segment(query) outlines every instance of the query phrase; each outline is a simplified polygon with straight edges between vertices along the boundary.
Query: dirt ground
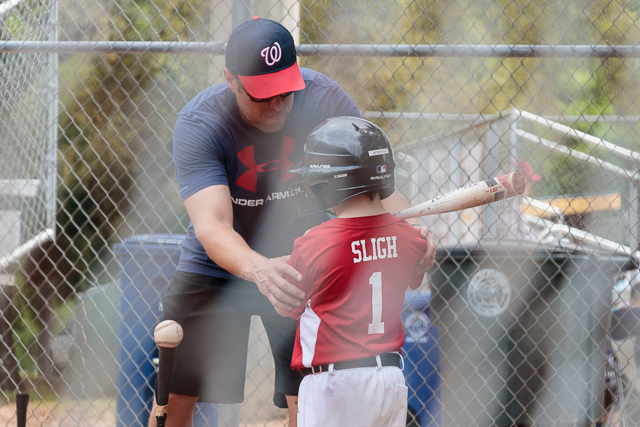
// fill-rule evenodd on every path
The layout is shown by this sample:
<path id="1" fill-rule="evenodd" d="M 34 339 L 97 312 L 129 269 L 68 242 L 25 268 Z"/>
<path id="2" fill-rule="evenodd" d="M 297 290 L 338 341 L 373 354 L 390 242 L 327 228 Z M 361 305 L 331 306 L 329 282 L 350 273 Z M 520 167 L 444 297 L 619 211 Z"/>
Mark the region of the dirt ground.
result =
<path id="1" fill-rule="evenodd" d="M 70 402 L 53 403 L 49 402 L 30 402 L 27 414 L 27 427 L 116 427 L 116 417 L 112 402 L 104 401 L 93 401 L 84 403 Z M 17 423 L 15 403 L 0 405 L 0 426 L 16 427 Z M 253 422 L 236 424 L 237 427 L 287 427 L 288 422 L 280 420 L 270 420 L 272 421 Z M 220 424 L 219 427 L 226 427 Z"/>
<path id="2" fill-rule="evenodd" d="M 27 413 L 27 427 L 69 427 L 73 426 L 84 427 L 112 427 L 116 425 L 115 412 L 106 405 L 93 402 L 84 406 L 84 407 L 75 403 L 71 404 L 59 403 L 49 403 L 37 402 L 34 404 L 30 403 Z M 13 427 L 17 425 L 16 411 L 14 404 L 6 404 L 0 407 L 0 425 L 5 425 L 9 427 Z"/>

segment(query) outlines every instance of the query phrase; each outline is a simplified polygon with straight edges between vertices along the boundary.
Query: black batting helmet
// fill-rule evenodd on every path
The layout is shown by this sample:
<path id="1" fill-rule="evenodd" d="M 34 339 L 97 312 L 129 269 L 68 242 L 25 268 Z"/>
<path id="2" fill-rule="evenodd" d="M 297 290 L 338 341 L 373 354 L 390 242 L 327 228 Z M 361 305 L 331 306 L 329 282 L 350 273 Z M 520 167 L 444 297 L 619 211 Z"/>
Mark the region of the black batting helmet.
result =
<path id="1" fill-rule="evenodd" d="M 303 164 L 294 166 L 288 170 L 291 173 L 303 174 L 304 186 L 308 198 L 316 198 L 323 203 L 325 208 L 330 208 L 354 196 L 379 189 L 382 200 L 391 195 L 395 187 L 394 171 L 395 162 L 391 145 L 387 136 L 378 126 L 362 118 L 343 116 L 328 119 L 316 127 L 308 136 L 304 146 L 304 157 Z"/>

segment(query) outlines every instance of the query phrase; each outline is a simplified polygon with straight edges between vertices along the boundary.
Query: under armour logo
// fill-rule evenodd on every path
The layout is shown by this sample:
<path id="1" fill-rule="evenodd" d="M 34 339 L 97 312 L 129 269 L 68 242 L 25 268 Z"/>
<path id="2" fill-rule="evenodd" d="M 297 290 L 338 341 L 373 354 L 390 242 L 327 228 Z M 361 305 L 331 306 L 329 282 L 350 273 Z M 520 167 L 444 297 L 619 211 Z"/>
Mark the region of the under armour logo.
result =
<path id="1" fill-rule="evenodd" d="M 276 63 L 280 61 L 282 55 L 282 51 L 280 46 L 278 42 L 274 42 L 274 46 L 269 46 L 262 49 L 260 55 L 265 59 L 265 63 L 269 66 L 273 66 Z"/>
<path id="2" fill-rule="evenodd" d="M 251 191 L 256 191 L 257 185 L 258 173 L 263 173 L 273 171 L 280 169 L 283 183 L 296 175 L 287 172 L 287 168 L 294 164 L 288 158 L 293 151 L 295 143 L 294 139 L 290 137 L 284 137 L 279 159 L 257 164 L 255 160 L 254 146 L 247 147 L 238 152 L 238 158 L 249 170 L 244 173 L 237 179 L 236 184 L 245 189 Z"/>

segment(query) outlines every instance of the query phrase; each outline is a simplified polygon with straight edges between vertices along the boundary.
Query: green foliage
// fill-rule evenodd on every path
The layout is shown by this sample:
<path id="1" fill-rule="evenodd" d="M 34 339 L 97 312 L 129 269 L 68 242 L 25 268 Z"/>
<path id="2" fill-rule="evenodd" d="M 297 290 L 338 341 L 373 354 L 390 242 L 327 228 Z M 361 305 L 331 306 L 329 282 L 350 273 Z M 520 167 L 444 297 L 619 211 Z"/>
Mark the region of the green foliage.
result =
<path id="1" fill-rule="evenodd" d="M 8 17 L 4 21 L 3 25 L 2 34 L 9 39 L 21 39 L 25 35 L 29 36 L 33 33 L 35 29 L 27 23 L 28 22 L 19 15 L 15 13 L 10 13 Z M 34 35 L 36 38 L 39 37 L 39 30 Z"/>
<path id="2" fill-rule="evenodd" d="M 157 86 L 174 84 L 175 58 L 167 55 L 108 54 L 101 56 L 68 56 L 61 64 L 61 77 L 65 82 L 61 95 L 63 106 L 59 125 L 64 131 L 60 139 L 59 175 L 64 178 L 57 197 L 62 202 L 56 219 L 62 228 L 58 244 L 67 259 L 71 259 L 77 271 L 86 272 L 118 228 L 129 210 L 136 177 L 142 171 L 140 157 L 155 144 L 159 144 L 158 151 L 165 150 L 167 142 L 171 140 L 171 127 L 161 119 L 171 116 L 175 111 L 167 111 L 159 115 L 145 106 L 162 104 L 161 94 L 156 91 Z M 197 35 L 189 28 L 202 28 L 204 1 L 123 1 L 118 4 L 110 2 L 111 25 L 101 35 L 108 40 L 190 40 Z"/>
<path id="3" fill-rule="evenodd" d="M 457 114 L 497 113 L 513 106 L 540 114 L 562 115 L 638 114 L 638 88 L 633 73 L 634 60 L 606 59 L 452 57 L 448 58 L 376 58 L 344 57 L 320 58 L 312 57 L 305 64 L 335 78 L 356 101 L 361 110 L 408 111 Z M 389 0 L 357 2 L 304 0 L 301 14 L 302 43 L 321 44 L 369 43 L 455 45 L 561 45 L 640 44 L 639 7 L 630 7 L 638 3 L 630 0 L 615 2 L 600 0 L 585 2 L 543 0 L 532 2 L 528 0 Z M 607 126 L 596 124 L 588 132 L 598 134 L 608 133 L 615 140 L 620 140 L 620 133 L 612 134 Z M 409 128 L 395 123 L 397 135 L 413 138 Z"/>

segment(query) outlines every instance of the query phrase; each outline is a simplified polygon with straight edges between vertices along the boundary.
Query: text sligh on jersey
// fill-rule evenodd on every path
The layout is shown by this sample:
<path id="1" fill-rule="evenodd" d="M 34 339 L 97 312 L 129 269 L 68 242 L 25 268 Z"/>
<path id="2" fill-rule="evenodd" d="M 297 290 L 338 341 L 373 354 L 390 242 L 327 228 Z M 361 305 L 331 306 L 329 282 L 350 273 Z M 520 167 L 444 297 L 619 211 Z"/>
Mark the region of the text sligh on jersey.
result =
<path id="1" fill-rule="evenodd" d="M 371 238 L 369 241 L 365 240 L 357 240 L 351 242 L 351 248 L 354 255 L 353 262 L 356 263 L 388 258 L 397 258 L 396 241 L 396 236 L 383 237 Z"/>

